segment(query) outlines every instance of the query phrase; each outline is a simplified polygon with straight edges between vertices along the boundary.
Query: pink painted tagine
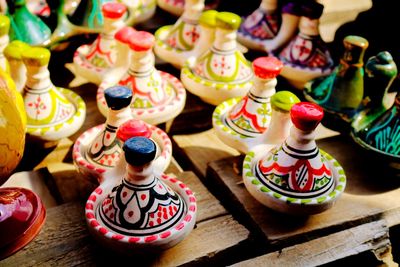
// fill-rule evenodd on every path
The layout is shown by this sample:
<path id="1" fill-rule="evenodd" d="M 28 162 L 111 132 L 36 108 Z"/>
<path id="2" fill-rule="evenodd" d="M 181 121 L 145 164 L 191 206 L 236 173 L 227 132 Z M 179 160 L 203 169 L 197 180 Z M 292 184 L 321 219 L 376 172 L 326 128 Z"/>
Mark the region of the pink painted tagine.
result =
<path id="1" fill-rule="evenodd" d="M 0 260 L 6 258 L 21 249 L 34 239 L 39 233 L 45 221 L 46 215 L 46 210 L 39 196 L 27 189 L 14 187 L 4 187 L 0 189 Z"/>
<path id="2" fill-rule="evenodd" d="M 97 104 L 101 113 L 106 116 L 107 112 L 107 107 L 104 95 L 105 89 L 114 85 L 120 85 L 129 87 L 133 93 L 133 99 L 131 105 L 131 109 L 133 117 L 154 125 L 172 120 L 183 110 L 186 99 L 186 92 L 183 86 L 179 80 L 170 74 L 155 69 L 154 64 L 154 55 L 152 51 L 155 41 L 154 36 L 148 32 L 140 31 L 129 31 L 126 27 L 116 34 L 120 41 L 118 55 L 117 69 L 111 71 L 106 75 L 97 92 Z M 130 61 L 128 69 L 125 68 L 128 55 L 130 55 Z M 129 45 L 130 51 L 126 51 Z"/>
<path id="3" fill-rule="evenodd" d="M 50 51 L 44 48 L 38 47 L 33 47 L 22 52 L 22 58 L 27 70 L 27 78 L 23 94 L 25 108 L 27 116 L 27 133 L 43 141 L 56 141 L 74 134 L 83 124 L 86 114 L 86 105 L 80 96 L 70 90 L 54 86 L 50 78 L 50 74 L 48 67 L 50 56 Z"/>
<path id="4" fill-rule="evenodd" d="M 114 86 L 105 90 L 105 97 L 109 109 L 106 122 L 90 129 L 83 133 L 76 141 L 73 148 L 73 161 L 79 172 L 95 184 L 103 182 L 108 177 L 113 175 L 113 172 L 120 159 L 123 144 L 128 138 L 136 136 L 144 136 L 153 139 L 157 147 L 157 153 L 155 161 L 153 165 L 157 173 L 163 172 L 169 165 L 172 155 L 172 145 L 170 140 L 166 133 L 160 129 L 156 127 L 139 120 L 132 119 L 130 105 L 132 98 L 132 92 L 129 88 L 121 86 Z"/>
<path id="5" fill-rule="evenodd" d="M 289 1 L 267 0 L 262 0 L 260 6 L 248 16 L 244 17 L 238 32 L 238 41 L 247 47 L 254 50 L 271 52 L 279 49 L 288 42 L 296 33 L 300 17 L 300 11 L 303 1 Z"/>
<path id="6" fill-rule="evenodd" d="M 95 238 L 105 246 L 126 254 L 138 254 L 151 252 L 169 248 L 177 244 L 188 235 L 195 225 L 197 206 L 193 192 L 184 184 L 176 179 L 163 174 L 159 175 L 154 173 L 153 163 L 156 153 L 156 147 L 153 141 L 144 137 L 135 137 L 127 140 L 123 146 L 124 156 L 127 162 L 124 175 L 108 180 L 97 188 L 90 196 L 86 204 L 85 213 L 90 232 Z"/>
<path id="7" fill-rule="evenodd" d="M 155 33 L 156 43 L 154 49 L 156 55 L 163 60 L 171 64 L 177 68 L 181 68 L 187 59 L 192 56 L 197 57 L 206 51 L 211 45 L 214 39 L 215 25 L 215 17 L 218 12 L 214 10 L 207 11 L 202 13 L 204 6 L 204 0 L 191 0 L 186 2 L 185 11 L 175 24 L 161 27 Z"/>
<path id="8" fill-rule="evenodd" d="M 270 150 L 258 151 L 257 153 L 251 152 L 246 155 L 242 169 L 244 183 L 250 194 L 264 205 L 279 212 L 298 215 L 306 215 L 319 213 L 329 209 L 343 192 L 346 185 L 346 178 L 342 167 L 333 157 L 318 148 L 315 141 L 315 130 L 323 116 L 323 109 L 316 104 L 305 102 L 301 102 L 292 106 L 290 114 L 293 125 L 287 138 L 283 143 Z"/>
<path id="9" fill-rule="evenodd" d="M 102 7 L 102 11 L 104 18 L 104 24 L 101 32 L 92 44 L 88 45 L 83 45 L 78 48 L 74 54 L 73 63 L 68 63 L 65 65 L 75 76 L 74 80 L 71 81 L 70 86 L 74 87 L 89 82 L 99 85 L 104 77 L 105 73 L 110 69 L 114 67 L 117 52 L 115 47 L 117 42 L 114 38 L 114 35 L 125 25 L 123 20 L 126 13 L 126 6 L 122 4 L 109 2 L 111 3 L 105 3 Z"/>
<path id="10" fill-rule="evenodd" d="M 243 97 L 249 91 L 252 86 L 253 74 L 250 64 L 238 49 L 238 45 L 236 39 L 237 30 L 240 25 L 240 17 L 235 14 L 228 12 L 219 12 L 216 16 L 216 22 L 215 39 L 211 47 L 198 58 L 189 58 L 186 62 L 181 71 L 181 79 L 186 89 L 195 95 L 199 96 L 203 101 L 213 105 L 217 105 L 224 101 L 234 97 Z"/>
<path id="11" fill-rule="evenodd" d="M 183 0 L 157 0 L 157 3 L 160 8 L 176 16 L 181 16 L 184 12 L 187 1 Z M 208 10 L 212 9 L 216 9 L 220 1 L 221 0 L 205 0 L 205 9 Z"/>
<path id="12" fill-rule="evenodd" d="M 324 6 L 316 2 L 310 1 L 304 3 L 301 8 L 301 16 L 299 24 L 299 31 L 292 39 L 280 52 L 276 54 L 280 60 L 284 63 L 284 67 L 281 73 L 292 85 L 298 89 L 303 89 L 306 82 L 307 82 L 318 77 L 329 75 L 334 69 L 334 63 L 332 59 L 326 43 L 322 39 L 319 32 L 319 19 L 322 14 Z"/>
<path id="13" fill-rule="evenodd" d="M 276 76 L 279 75 L 283 65 L 279 60 L 273 57 L 260 57 L 255 60 L 252 65 L 255 76 L 253 86 L 244 98 L 235 98 L 225 101 L 218 105 L 213 114 L 213 127 L 218 137 L 225 143 L 243 153 L 247 153 L 251 148 L 258 143 L 257 139 L 269 126 L 271 118 L 271 96 L 275 94 L 275 87 L 277 83 Z"/>

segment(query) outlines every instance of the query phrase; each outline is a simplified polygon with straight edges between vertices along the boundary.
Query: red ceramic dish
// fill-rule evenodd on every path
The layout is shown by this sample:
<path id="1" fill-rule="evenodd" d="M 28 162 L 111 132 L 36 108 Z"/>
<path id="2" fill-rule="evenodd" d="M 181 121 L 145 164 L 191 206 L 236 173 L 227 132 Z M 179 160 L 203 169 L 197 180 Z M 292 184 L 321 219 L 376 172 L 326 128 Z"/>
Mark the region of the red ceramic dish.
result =
<path id="1" fill-rule="evenodd" d="M 8 188 L 0 188 L 0 260 L 9 256 L 25 246 L 34 238 L 36 237 L 45 222 L 46 212 L 45 208 L 40 198 L 32 191 L 22 188 L 10 187 Z"/>

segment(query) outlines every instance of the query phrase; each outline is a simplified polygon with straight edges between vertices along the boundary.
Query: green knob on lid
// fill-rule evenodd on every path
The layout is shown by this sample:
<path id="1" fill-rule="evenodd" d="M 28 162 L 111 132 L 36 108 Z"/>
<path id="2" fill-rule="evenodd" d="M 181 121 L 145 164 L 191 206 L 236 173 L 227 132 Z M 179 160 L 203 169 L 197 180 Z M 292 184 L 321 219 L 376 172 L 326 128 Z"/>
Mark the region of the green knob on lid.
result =
<path id="1" fill-rule="evenodd" d="M 293 105 L 300 102 L 299 98 L 294 94 L 288 91 L 280 91 L 276 93 L 271 97 L 271 106 L 284 112 L 289 112 Z"/>
<path id="2" fill-rule="evenodd" d="M 3 15 L 0 15 L 0 36 L 1 36 L 5 35 L 9 33 L 10 24 L 10 20 L 7 16 Z"/>
<path id="3" fill-rule="evenodd" d="M 241 18 L 237 15 L 233 13 L 229 12 L 219 12 L 216 17 L 216 26 L 227 30 L 237 30 L 240 26 L 241 22 Z"/>
<path id="4" fill-rule="evenodd" d="M 7 59 L 12 60 L 10 59 L 21 60 L 22 58 L 22 52 L 30 48 L 30 46 L 26 43 L 22 41 L 18 40 L 15 40 L 10 43 L 7 46 L 4 51 L 4 55 L 5 55 Z"/>
<path id="5" fill-rule="evenodd" d="M 50 58 L 50 52 L 48 49 L 39 47 L 32 47 L 22 52 L 22 58 L 25 64 L 31 66 L 39 66 L 37 67 L 48 65 Z"/>
<path id="6" fill-rule="evenodd" d="M 208 27 L 213 28 L 216 26 L 216 16 L 218 15 L 218 11 L 214 10 L 210 10 L 203 12 L 200 17 L 199 22 L 200 25 Z"/>

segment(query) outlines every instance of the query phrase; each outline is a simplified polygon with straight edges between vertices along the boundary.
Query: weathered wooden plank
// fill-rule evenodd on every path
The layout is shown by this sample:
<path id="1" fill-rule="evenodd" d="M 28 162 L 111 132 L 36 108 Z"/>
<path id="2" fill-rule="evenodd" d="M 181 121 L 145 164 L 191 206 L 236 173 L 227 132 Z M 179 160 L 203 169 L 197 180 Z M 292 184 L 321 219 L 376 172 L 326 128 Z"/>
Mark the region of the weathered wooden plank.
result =
<path id="1" fill-rule="evenodd" d="M 390 254 L 391 244 L 389 238 L 389 231 L 385 220 L 379 220 L 374 222 L 368 223 L 348 229 L 316 239 L 300 244 L 284 248 L 279 251 L 277 251 L 232 265 L 236 267 L 259 266 L 306 266 L 317 266 L 333 262 L 347 257 L 360 255 L 368 251 L 377 258 L 376 266 L 384 254 L 385 256 L 385 260 L 387 264 L 393 263 L 392 259 L 385 254 Z"/>
<path id="2" fill-rule="evenodd" d="M 348 181 L 346 191 L 331 209 L 320 214 L 302 218 L 297 218 L 277 213 L 265 207 L 252 197 L 241 182 L 242 178 L 231 167 L 236 158 L 228 158 L 210 163 L 208 173 L 209 182 L 219 181 L 219 188 L 217 192 L 221 192 L 220 199 L 227 199 L 226 195 L 233 198 L 226 201 L 227 206 L 240 216 L 248 218 L 251 229 L 264 234 L 266 239 L 271 243 L 280 246 L 284 246 L 331 233 L 338 230 L 368 222 L 381 218 L 386 218 L 391 225 L 399 224 L 400 197 L 399 180 L 385 177 L 385 171 L 378 168 L 364 156 L 357 146 L 351 143 L 350 137 L 338 136 L 318 141 L 319 145 L 332 155 L 341 163 L 347 175 Z"/>
<path id="3" fill-rule="evenodd" d="M 198 202 L 198 209 L 197 226 L 183 242 L 159 255 L 152 255 L 151 259 L 145 258 L 139 260 L 133 258 L 129 259 L 103 248 L 96 244 L 88 232 L 85 224 L 83 203 L 74 202 L 61 205 L 48 210 L 46 222 L 40 234 L 28 245 L 20 251 L 0 263 L 6 266 L 19 266 L 56 265 L 66 266 L 108 264 L 134 260 L 140 265 L 151 265 L 176 266 L 188 263 L 202 261 L 212 261 L 214 256 L 220 252 L 235 248 L 248 239 L 249 234 L 248 230 L 232 218 L 213 196 L 209 193 L 194 174 L 189 172 L 183 172 L 179 177 L 186 182 L 196 194 Z"/>

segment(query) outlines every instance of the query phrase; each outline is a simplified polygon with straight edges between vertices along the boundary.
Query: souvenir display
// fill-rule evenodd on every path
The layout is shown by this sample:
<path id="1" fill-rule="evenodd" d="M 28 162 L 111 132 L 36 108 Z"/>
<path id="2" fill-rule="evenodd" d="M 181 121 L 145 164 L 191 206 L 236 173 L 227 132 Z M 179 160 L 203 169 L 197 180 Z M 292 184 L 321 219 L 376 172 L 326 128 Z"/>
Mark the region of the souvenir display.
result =
<path id="1" fill-rule="evenodd" d="M 213 105 L 217 105 L 226 100 L 236 97 L 243 97 L 249 90 L 252 86 L 253 74 L 251 65 L 237 48 L 236 33 L 240 23 L 240 17 L 235 14 L 228 12 L 219 12 L 216 17 L 216 24 L 215 39 L 211 48 L 210 48 L 198 58 L 190 58 L 185 64 L 181 71 L 181 80 L 187 90 L 198 96 L 204 101 Z"/>
<path id="2" fill-rule="evenodd" d="M 154 45 L 155 39 L 153 35 L 147 32 L 141 31 L 133 31 L 130 36 L 129 43 L 131 58 L 129 69 L 122 74 L 116 75 L 112 72 L 107 74 L 103 81 L 100 85 L 97 94 L 97 104 L 101 113 L 107 115 L 107 106 L 104 97 L 104 90 L 109 87 L 118 84 L 130 88 L 133 92 L 133 99 L 131 105 L 132 114 L 134 118 L 142 120 L 150 124 L 154 125 L 168 121 L 176 117 L 184 108 L 186 97 L 186 92 L 178 79 L 167 73 L 155 69 L 154 64 L 154 56 L 152 49 Z"/>
<path id="3" fill-rule="evenodd" d="M 102 183 L 109 171 L 114 169 L 118 162 L 122 149 L 123 142 L 130 137 L 139 136 L 145 136 L 154 140 L 158 148 L 154 165 L 156 173 L 161 173 L 168 167 L 172 154 L 172 147 L 171 142 L 167 135 L 160 129 L 154 126 L 146 124 L 142 121 L 132 119 L 130 105 L 132 98 L 132 92 L 129 88 L 121 86 L 115 86 L 105 90 L 105 97 L 109 109 L 106 122 L 90 129 L 82 134 L 75 143 L 73 149 L 73 157 L 74 163 L 78 170 L 87 178 L 95 183 Z"/>
<path id="4" fill-rule="evenodd" d="M 66 64 L 66 68 L 70 70 L 76 77 L 69 85 L 73 87 L 78 86 L 84 83 L 91 82 L 96 84 L 100 84 L 106 72 L 110 69 L 114 67 L 117 52 L 115 48 L 117 42 L 113 36 L 124 26 L 123 17 L 126 13 L 126 9 L 125 5 L 118 3 L 107 3 L 102 6 L 102 11 L 104 18 L 104 23 L 102 31 L 91 45 L 81 45 L 76 51 L 73 58 L 73 63 Z"/>
<path id="5" fill-rule="evenodd" d="M 368 46 L 368 41 L 362 37 L 356 36 L 347 36 L 344 40 L 345 51 L 341 59 L 340 63 L 331 74 L 325 77 L 317 78 L 305 84 L 304 92 L 306 100 L 319 104 L 325 111 L 328 119 L 324 123 L 327 127 L 343 131 L 347 131 L 346 129 L 355 114 L 359 111 L 364 95 L 364 78 L 363 59 L 365 51 Z"/>
<path id="6" fill-rule="evenodd" d="M 153 141 L 144 137 L 134 137 L 127 140 L 123 145 L 124 157 L 127 163 L 124 175 L 120 177 L 112 177 L 98 187 L 90 196 L 86 204 L 85 212 L 89 230 L 97 240 L 105 246 L 126 254 L 132 254 L 149 253 L 174 246 L 184 238 L 195 226 L 197 206 L 193 192 L 184 184 L 176 179 L 163 174 L 161 175 L 155 174 L 153 164 L 156 153 L 156 147 Z"/>
<path id="7" fill-rule="evenodd" d="M 352 130 L 351 134 L 354 140 L 363 147 L 370 151 L 386 158 L 390 160 L 399 161 L 400 157 L 400 118 L 399 114 L 400 98 L 399 93 L 392 107 L 387 108 L 388 91 L 397 74 L 397 67 L 391 55 L 387 52 L 382 52 L 375 56 L 370 58 L 367 62 L 365 68 L 368 79 L 368 83 L 365 84 L 365 88 L 368 94 L 370 101 L 362 111 L 356 115 L 352 124 Z"/>
<path id="8" fill-rule="evenodd" d="M 247 154 L 243 164 L 243 178 L 246 188 L 252 196 L 264 205 L 280 212 L 292 214 L 305 215 L 319 213 L 331 207 L 345 189 L 346 179 L 343 169 L 333 157 L 318 148 L 315 141 L 315 130 L 323 116 L 323 109 L 316 104 L 305 102 L 300 102 L 292 106 L 290 114 L 293 125 L 287 138 L 283 143 L 270 150 L 258 151 L 257 153 L 251 152 Z"/>
<path id="9" fill-rule="evenodd" d="M 1 260 L 11 255 L 24 247 L 36 237 L 40 231 L 45 221 L 46 211 L 40 197 L 30 190 L 24 188 L 8 187 L 4 187 L 0 189 L 0 260 Z"/>
<path id="10" fill-rule="evenodd" d="M 213 126 L 217 135 L 221 141 L 243 153 L 247 153 L 250 149 L 258 143 L 257 139 L 262 133 L 268 129 L 271 119 L 271 96 L 275 94 L 275 87 L 277 83 L 276 77 L 280 72 L 283 66 L 279 60 L 273 57 L 259 57 L 252 63 L 254 74 L 254 83 L 247 95 L 242 98 L 233 98 L 218 105 L 213 114 Z"/>
<path id="11" fill-rule="evenodd" d="M 50 78 L 50 74 L 48 68 L 50 57 L 50 51 L 44 48 L 35 47 L 25 50 L 22 54 L 22 58 L 27 70 L 27 78 L 23 93 L 25 108 L 27 116 L 27 132 L 31 135 L 45 141 L 55 141 L 73 134 L 81 127 L 84 121 L 86 113 L 86 107 L 84 102 L 81 97 L 72 91 L 54 86 Z"/>
<path id="12" fill-rule="evenodd" d="M 281 52 L 277 54 L 278 58 L 285 64 L 281 74 L 284 77 L 294 86 L 299 89 L 303 89 L 306 82 L 307 82 L 318 77 L 325 76 L 332 72 L 334 64 L 327 46 L 320 36 L 319 29 L 319 19 L 322 14 L 324 6 L 316 2 L 310 1 L 303 4 L 300 21 L 298 26 L 299 30 L 296 36 L 293 37 L 289 44 L 284 47 Z"/>

